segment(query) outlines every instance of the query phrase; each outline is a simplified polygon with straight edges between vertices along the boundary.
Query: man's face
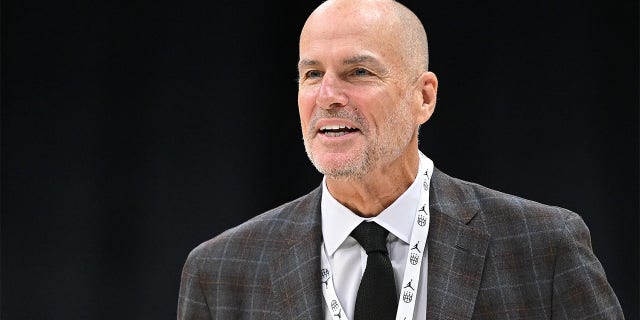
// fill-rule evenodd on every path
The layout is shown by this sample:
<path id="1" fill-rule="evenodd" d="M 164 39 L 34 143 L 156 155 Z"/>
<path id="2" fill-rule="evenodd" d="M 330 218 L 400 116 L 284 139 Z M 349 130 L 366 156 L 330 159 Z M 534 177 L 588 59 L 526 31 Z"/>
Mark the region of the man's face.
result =
<path id="1" fill-rule="evenodd" d="M 415 116 L 416 89 L 414 78 L 402 62 L 400 52 L 391 31 L 375 24 L 355 18 L 346 19 L 342 16 L 331 15 L 317 20 L 309 20 L 301 35 L 300 48 L 298 104 L 305 147 L 310 159 L 319 171 L 331 177 L 361 177 L 375 169 L 390 165 L 401 157 L 406 156 L 410 142 L 417 137 L 418 122 Z"/>

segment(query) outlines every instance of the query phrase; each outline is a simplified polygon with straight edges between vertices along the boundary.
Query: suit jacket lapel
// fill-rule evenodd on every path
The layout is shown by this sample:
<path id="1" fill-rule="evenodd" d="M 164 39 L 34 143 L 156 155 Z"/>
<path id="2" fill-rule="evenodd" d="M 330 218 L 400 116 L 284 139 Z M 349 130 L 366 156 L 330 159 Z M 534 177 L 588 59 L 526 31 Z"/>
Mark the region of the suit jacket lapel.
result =
<path id="1" fill-rule="evenodd" d="M 466 193 L 463 185 L 457 183 L 452 179 L 436 169 L 432 178 L 430 192 L 430 199 L 431 219 L 428 243 L 428 262 L 427 319 L 471 319 L 480 283 L 490 236 L 485 232 L 467 225 L 480 209 L 472 196 Z"/>
<path id="2" fill-rule="evenodd" d="M 275 310 L 282 313 L 280 319 L 322 319 L 322 303 L 320 271 L 320 252 L 322 237 L 320 221 L 320 206 L 321 188 L 318 188 L 296 206 L 292 212 L 298 218 L 296 222 L 283 226 L 279 235 L 283 239 L 291 239 L 287 247 L 283 248 L 278 258 L 271 262 L 269 266 L 271 271 L 274 296 Z"/>

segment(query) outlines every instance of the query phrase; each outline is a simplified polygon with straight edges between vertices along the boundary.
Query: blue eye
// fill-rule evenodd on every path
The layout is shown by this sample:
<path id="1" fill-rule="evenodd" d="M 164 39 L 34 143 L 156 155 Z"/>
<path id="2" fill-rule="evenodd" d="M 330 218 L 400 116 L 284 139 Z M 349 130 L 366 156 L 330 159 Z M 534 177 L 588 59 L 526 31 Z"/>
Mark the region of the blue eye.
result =
<path id="1" fill-rule="evenodd" d="M 322 75 L 323 74 L 319 71 L 315 70 L 311 70 L 307 72 L 306 75 L 307 78 L 312 78 L 321 77 Z"/>
<path id="2" fill-rule="evenodd" d="M 353 71 L 354 75 L 359 76 L 363 76 L 368 75 L 371 73 L 366 69 L 362 68 L 358 68 Z"/>

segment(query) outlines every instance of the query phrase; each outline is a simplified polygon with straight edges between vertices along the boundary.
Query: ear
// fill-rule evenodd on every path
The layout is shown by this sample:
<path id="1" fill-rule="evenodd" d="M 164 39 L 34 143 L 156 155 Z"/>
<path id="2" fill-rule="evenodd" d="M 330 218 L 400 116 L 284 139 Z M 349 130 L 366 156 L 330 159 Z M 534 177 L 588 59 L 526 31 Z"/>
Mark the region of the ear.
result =
<path id="1" fill-rule="evenodd" d="M 418 78 L 417 82 L 417 86 L 419 87 L 421 95 L 421 104 L 419 108 L 418 116 L 416 118 L 418 125 L 422 124 L 429 120 L 435 109 L 437 92 L 438 84 L 438 80 L 435 74 L 427 71 L 422 73 L 422 75 Z"/>

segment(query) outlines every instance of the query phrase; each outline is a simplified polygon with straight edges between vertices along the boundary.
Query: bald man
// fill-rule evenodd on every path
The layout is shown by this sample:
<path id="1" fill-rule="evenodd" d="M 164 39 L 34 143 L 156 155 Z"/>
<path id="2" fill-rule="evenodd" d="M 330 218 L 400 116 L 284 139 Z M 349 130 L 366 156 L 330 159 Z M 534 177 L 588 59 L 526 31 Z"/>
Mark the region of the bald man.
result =
<path id="1" fill-rule="evenodd" d="M 491 190 L 482 186 L 452 178 L 435 168 L 432 161 L 418 149 L 419 127 L 429 119 L 435 109 L 438 80 L 428 69 L 427 36 L 420 20 L 406 7 L 391 0 L 330 0 L 320 5 L 308 18 L 300 34 L 298 107 L 305 149 L 313 165 L 324 175 L 320 186 L 308 194 L 258 216 L 198 246 L 189 255 L 183 269 L 178 308 L 178 319 L 559 319 L 623 319 L 621 308 L 591 247 L 588 229 L 578 214 Z M 382 243 L 369 250 L 373 238 Z"/>

